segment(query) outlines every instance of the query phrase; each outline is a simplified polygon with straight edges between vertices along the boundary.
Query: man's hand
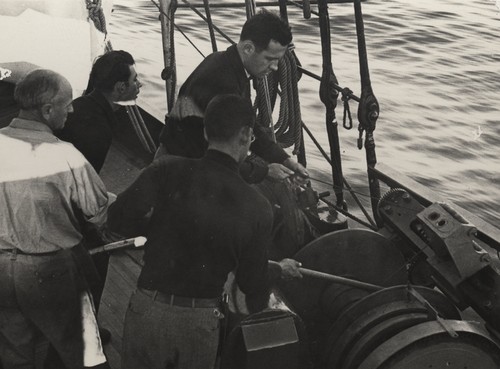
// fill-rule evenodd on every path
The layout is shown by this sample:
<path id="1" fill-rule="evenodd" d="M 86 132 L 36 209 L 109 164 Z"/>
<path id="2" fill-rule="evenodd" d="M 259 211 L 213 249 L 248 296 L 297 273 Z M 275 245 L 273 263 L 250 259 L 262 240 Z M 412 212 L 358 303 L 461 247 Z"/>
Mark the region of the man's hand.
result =
<path id="1" fill-rule="evenodd" d="M 297 278 L 302 278 L 302 275 L 299 269 L 301 267 L 301 263 L 295 260 L 287 258 L 285 258 L 279 262 L 279 264 L 281 268 L 281 278 L 287 280 Z"/>
<path id="2" fill-rule="evenodd" d="M 267 167 L 269 168 L 267 176 L 276 181 L 281 181 L 292 176 L 294 172 L 283 165 L 278 163 L 272 163 Z"/>
<path id="3" fill-rule="evenodd" d="M 110 230 L 107 226 L 106 224 L 98 229 L 98 231 L 103 242 L 106 244 L 118 241 L 125 239 L 125 237 L 124 236 L 120 234 Z"/>
<path id="4" fill-rule="evenodd" d="M 285 166 L 289 169 L 293 171 L 294 175 L 292 178 L 292 181 L 299 185 L 304 185 L 308 182 L 309 174 L 306 168 L 302 165 L 293 159 L 293 158 L 290 157 L 284 161 L 283 164 Z"/>

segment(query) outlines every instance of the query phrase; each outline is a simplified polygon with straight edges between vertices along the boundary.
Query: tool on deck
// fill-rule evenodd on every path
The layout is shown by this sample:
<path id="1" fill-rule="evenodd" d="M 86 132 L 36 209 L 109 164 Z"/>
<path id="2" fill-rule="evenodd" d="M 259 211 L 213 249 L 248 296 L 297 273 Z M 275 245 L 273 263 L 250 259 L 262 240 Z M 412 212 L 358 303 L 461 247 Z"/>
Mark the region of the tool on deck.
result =
<path id="1" fill-rule="evenodd" d="M 136 248 L 143 247 L 147 240 L 145 237 L 140 236 L 136 237 L 118 241 L 106 244 L 102 246 L 89 250 L 89 253 L 92 255 L 104 252 L 112 251 L 133 246 Z"/>

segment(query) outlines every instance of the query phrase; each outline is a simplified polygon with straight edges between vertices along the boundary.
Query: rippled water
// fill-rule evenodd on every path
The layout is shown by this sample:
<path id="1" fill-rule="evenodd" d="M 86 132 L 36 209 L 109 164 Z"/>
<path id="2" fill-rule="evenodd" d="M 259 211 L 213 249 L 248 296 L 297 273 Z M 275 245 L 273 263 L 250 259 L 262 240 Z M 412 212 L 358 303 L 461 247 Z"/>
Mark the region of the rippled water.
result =
<path id="1" fill-rule="evenodd" d="M 380 104 L 380 115 L 375 133 L 378 161 L 391 166 L 496 225 L 500 224 L 500 0 L 427 0 L 411 1 L 403 0 L 373 1 L 364 2 L 365 27 L 372 86 Z M 163 83 L 159 77 L 162 67 L 161 39 L 157 7 L 148 0 L 116 0 L 111 22 L 113 47 L 131 51 L 135 56 L 145 87 L 142 93 L 142 103 L 161 116 L 166 112 Z M 353 4 L 330 4 L 333 65 L 340 84 L 360 95 L 360 88 Z M 290 8 L 289 15 L 299 58 L 306 69 L 321 75 L 321 51 L 317 18 L 303 19 L 301 10 Z M 304 120 L 324 147 L 328 148 L 324 125 L 324 108 L 318 97 L 319 82 L 304 76 L 300 82 L 301 106 Z M 364 152 L 356 149 L 357 129 L 347 131 L 341 128 L 341 144 L 345 178 L 360 192 L 367 193 Z M 203 21 L 187 9 L 178 9 L 177 23 L 206 55 L 211 52 L 208 31 Z M 213 21 L 235 41 L 245 17 L 243 9 L 212 9 Z M 177 34 L 177 61 L 181 83 L 202 58 L 181 35 Z M 329 181 L 329 168 L 307 138 L 309 169 L 313 176 Z M 219 50 L 230 45 L 219 37 Z M 340 103 L 336 114 L 341 121 L 342 108 Z M 358 105 L 353 101 L 350 107 L 354 114 Z"/>

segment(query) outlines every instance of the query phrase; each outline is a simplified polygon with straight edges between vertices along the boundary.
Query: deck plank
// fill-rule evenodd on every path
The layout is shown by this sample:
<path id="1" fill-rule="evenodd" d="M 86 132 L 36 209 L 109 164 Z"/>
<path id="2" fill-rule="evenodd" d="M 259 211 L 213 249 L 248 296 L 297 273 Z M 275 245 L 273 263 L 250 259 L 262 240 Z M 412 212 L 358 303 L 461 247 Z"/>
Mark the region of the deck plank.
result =
<path id="1" fill-rule="evenodd" d="M 130 251 L 114 252 L 110 259 L 106 281 L 99 309 L 98 318 L 100 325 L 109 330 L 112 335 L 111 342 L 104 347 L 105 354 L 112 369 L 119 369 L 121 365 L 121 351 L 123 328 L 123 324 L 130 297 L 136 286 L 137 278 L 141 269 L 142 251 Z M 118 194 L 124 191 L 137 177 L 141 169 L 149 162 L 151 158 L 137 156 L 125 145 L 115 139 L 110 149 L 100 175 L 108 191 Z M 131 124 L 124 120 L 124 125 Z"/>
<path id="2" fill-rule="evenodd" d="M 120 369 L 122 336 L 123 330 L 123 323 L 130 296 L 135 289 L 138 275 L 140 271 L 140 267 L 126 252 L 116 252 L 111 256 L 105 285 L 98 316 L 101 325 L 110 330 L 112 337 L 111 342 L 104 347 L 104 350 L 112 369 Z"/>

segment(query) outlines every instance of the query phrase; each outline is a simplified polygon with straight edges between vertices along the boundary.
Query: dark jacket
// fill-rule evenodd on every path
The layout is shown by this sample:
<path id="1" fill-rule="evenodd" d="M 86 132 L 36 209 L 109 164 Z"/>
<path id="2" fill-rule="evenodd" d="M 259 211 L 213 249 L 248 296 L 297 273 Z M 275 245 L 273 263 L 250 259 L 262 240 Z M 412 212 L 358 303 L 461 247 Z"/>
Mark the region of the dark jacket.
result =
<path id="1" fill-rule="evenodd" d="M 248 298 L 260 301 L 259 308 L 264 308 L 268 298 L 268 282 L 267 251 L 271 244 L 272 210 L 266 199 L 244 181 L 238 173 L 238 164 L 233 158 L 219 151 L 209 150 L 203 159 L 189 159 L 168 155 L 155 160 L 126 191 L 119 195 L 109 211 L 108 224 L 111 229 L 126 236 L 147 235 L 144 259 L 145 263 L 138 280 L 139 287 L 184 297 L 213 298 L 221 295 L 224 283 L 230 271 L 236 270 L 236 281 Z M 146 215 L 153 209 L 151 219 Z"/>
<path id="2" fill-rule="evenodd" d="M 116 119 L 111 106 L 102 94 L 95 89 L 92 93 L 79 97 L 73 101 L 73 113 L 69 113 L 65 126 L 57 135 L 62 140 L 72 143 L 85 157 L 98 173 L 99 173 L 103 165 L 112 141 L 112 134 L 113 130 L 116 125 Z"/>
<path id="3" fill-rule="evenodd" d="M 203 156 L 207 148 L 207 143 L 204 138 L 203 129 L 203 119 L 206 108 L 212 98 L 220 94 L 235 94 L 250 99 L 250 83 L 235 44 L 224 51 L 211 54 L 194 70 L 180 89 L 178 98 L 162 132 L 159 140 L 170 154 L 193 158 L 199 158 Z M 289 157 L 280 146 L 269 139 L 267 134 L 257 126 L 255 130 L 256 139 L 250 148 L 254 153 L 269 162 L 281 163 Z M 256 183 L 262 181 L 267 174 L 267 167 L 247 161 L 240 168 L 241 174 L 248 183 Z"/>

